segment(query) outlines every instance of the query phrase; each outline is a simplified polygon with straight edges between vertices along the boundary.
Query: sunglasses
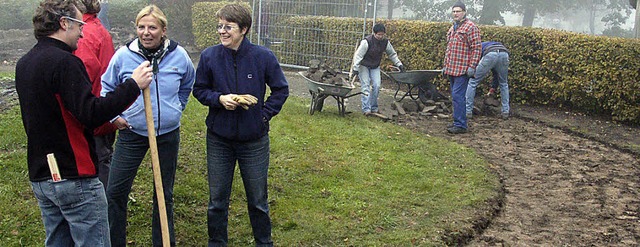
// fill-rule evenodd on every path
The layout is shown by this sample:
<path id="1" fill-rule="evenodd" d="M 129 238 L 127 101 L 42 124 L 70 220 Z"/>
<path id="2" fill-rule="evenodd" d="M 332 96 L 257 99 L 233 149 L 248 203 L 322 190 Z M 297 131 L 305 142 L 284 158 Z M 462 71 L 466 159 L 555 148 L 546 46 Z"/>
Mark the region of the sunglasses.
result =
<path id="1" fill-rule="evenodd" d="M 222 24 L 218 24 L 217 26 L 217 30 L 220 31 L 223 29 L 228 32 L 229 32 L 233 29 L 236 28 L 240 28 L 238 27 L 232 26 L 228 24 L 224 25 Z"/>
<path id="2" fill-rule="evenodd" d="M 74 22 L 75 22 L 79 23 L 79 27 L 81 27 L 87 23 L 81 20 L 76 19 L 68 16 L 62 16 L 62 18 L 65 18 Z"/>

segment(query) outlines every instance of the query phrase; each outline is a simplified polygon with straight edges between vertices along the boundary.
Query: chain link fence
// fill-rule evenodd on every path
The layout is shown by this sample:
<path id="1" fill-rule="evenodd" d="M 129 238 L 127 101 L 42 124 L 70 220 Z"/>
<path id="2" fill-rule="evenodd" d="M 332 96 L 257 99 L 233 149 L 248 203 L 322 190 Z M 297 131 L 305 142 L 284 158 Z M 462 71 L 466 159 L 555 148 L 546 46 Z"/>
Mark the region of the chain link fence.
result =
<path id="1" fill-rule="evenodd" d="M 368 13 L 375 14 L 376 1 L 358 0 L 328 0 L 324 1 L 274 0 L 253 0 L 254 29 L 250 37 L 253 42 L 270 48 L 281 61 L 283 67 L 306 68 L 310 59 L 317 59 L 328 64 L 337 69 L 347 70 L 353 57 L 337 57 L 331 56 L 327 49 L 343 49 L 348 48 L 355 51 L 356 46 L 361 39 L 368 33 L 365 29 L 365 19 L 371 20 L 375 16 L 367 16 Z M 316 26 L 303 27 L 287 25 L 285 19 L 297 17 L 313 17 L 317 16 L 344 17 L 353 18 L 363 18 L 362 26 L 337 29 L 326 29 Z M 327 40 L 324 35 L 298 35 L 302 34 L 314 34 L 330 32 L 332 36 L 339 36 L 344 38 Z M 302 46 L 310 48 L 302 51 L 293 48 Z"/>

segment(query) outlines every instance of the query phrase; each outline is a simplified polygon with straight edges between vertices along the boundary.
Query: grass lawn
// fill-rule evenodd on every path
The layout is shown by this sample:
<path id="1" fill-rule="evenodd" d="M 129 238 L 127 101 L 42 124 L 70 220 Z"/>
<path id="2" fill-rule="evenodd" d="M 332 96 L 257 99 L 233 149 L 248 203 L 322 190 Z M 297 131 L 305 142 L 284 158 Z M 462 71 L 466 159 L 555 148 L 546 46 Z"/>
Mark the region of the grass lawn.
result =
<path id="1" fill-rule="evenodd" d="M 497 176 L 488 169 L 488 164 L 471 150 L 451 142 L 415 133 L 390 123 L 386 123 L 356 114 L 340 117 L 334 107 L 326 107 L 325 111 L 309 116 L 307 99 L 293 97 L 288 100 L 281 113 L 271 121 L 271 161 L 269 173 L 269 194 L 273 227 L 273 239 L 278 246 L 403 246 L 412 245 L 431 246 L 452 245 L 451 236 L 470 230 L 473 222 L 478 219 L 478 210 L 497 197 L 500 185 Z M 26 161 L 26 138 L 22 126 L 19 109 L 16 107 L 0 115 L 0 170 L 4 178 L 0 183 L 0 241 L 3 246 L 42 246 L 44 238 L 44 230 L 40 218 L 40 212 L 28 181 Z M 207 109 L 192 98 L 183 117 L 181 147 L 175 189 L 175 221 L 176 237 L 179 246 L 206 246 L 207 238 L 206 215 L 208 188 L 206 177 L 205 144 L 206 129 L 204 123 Z M 147 159 L 139 171 L 132 192 L 134 200 L 129 202 L 128 238 L 132 246 L 150 246 L 151 205 L 153 189 L 151 162 Z M 236 172 L 229 214 L 229 246 L 249 246 L 254 244 L 246 208 L 244 192 L 238 172 Z"/>

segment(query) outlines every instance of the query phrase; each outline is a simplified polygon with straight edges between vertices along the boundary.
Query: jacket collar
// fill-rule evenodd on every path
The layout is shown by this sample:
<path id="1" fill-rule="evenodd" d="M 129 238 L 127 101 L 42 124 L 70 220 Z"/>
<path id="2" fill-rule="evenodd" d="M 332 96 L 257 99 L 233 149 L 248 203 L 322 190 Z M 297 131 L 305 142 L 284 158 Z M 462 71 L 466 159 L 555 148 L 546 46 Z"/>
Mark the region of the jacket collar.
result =
<path id="1" fill-rule="evenodd" d="M 88 13 L 84 13 L 83 16 L 83 21 L 88 23 L 89 22 L 97 18 L 97 14 L 93 13 L 92 14 Z"/>
<path id="2" fill-rule="evenodd" d="M 248 51 L 251 45 L 251 42 L 245 37 L 244 37 L 240 45 L 237 50 L 237 51 L 234 50 L 223 46 L 224 50 L 229 53 L 233 55 L 237 55 L 246 54 Z"/>
<path id="3" fill-rule="evenodd" d="M 177 48 L 178 44 L 178 43 L 174 41 L 169 39 L 165 39 L 161 49 L 165 51 L 164 54 L 171 52 Z M 135 39 L 126 44 L 127 48 L 131 51 L 140 55 L 144 56 L 143 52 L 139 46 L 138 38 L 135 38 Z"/>
<path id="4" fill-rule="evenodd" d="M 51 45 L 53 46 L 69 52 L 73 52 L 72 48 L 69 45 L 62 41 L 54 38 L 48 37 L 37 38 L 39 44 Z"/>

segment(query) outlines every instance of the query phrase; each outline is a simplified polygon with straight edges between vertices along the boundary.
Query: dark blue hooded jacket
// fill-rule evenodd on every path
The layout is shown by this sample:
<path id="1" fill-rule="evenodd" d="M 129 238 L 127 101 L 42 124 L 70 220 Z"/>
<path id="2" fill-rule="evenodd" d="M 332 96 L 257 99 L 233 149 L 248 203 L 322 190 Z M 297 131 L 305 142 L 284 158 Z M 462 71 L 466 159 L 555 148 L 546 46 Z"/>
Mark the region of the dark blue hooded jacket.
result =
<path id="1" fill-rule="evenodd" d="M 269 120 L 280 112 L 289 94 L 288 83 L 275 56 L 271 51 L 264 47 L 253 44 L 245 37 L 237 51 L 227 48 L 222 45 L 215 45 L 204 50 L 201 54 L 196 73 L 196 81 L 194 85 L 193 94 L 198 101 L 209 108 L 206 124 L 209 131 L 216 135 L 229 140 L 248 141 L 257 139 L 267 134 L 269 129 Z M 258 104 L 246 110 L 240 107 L 232 111 L 226 109 L 219 103 L 219 96 L 227 94 L 250 94 L 258 98 Z M 269 96 L 265 101 L 266 89 L 267 85 L 271 92 Z"/>

